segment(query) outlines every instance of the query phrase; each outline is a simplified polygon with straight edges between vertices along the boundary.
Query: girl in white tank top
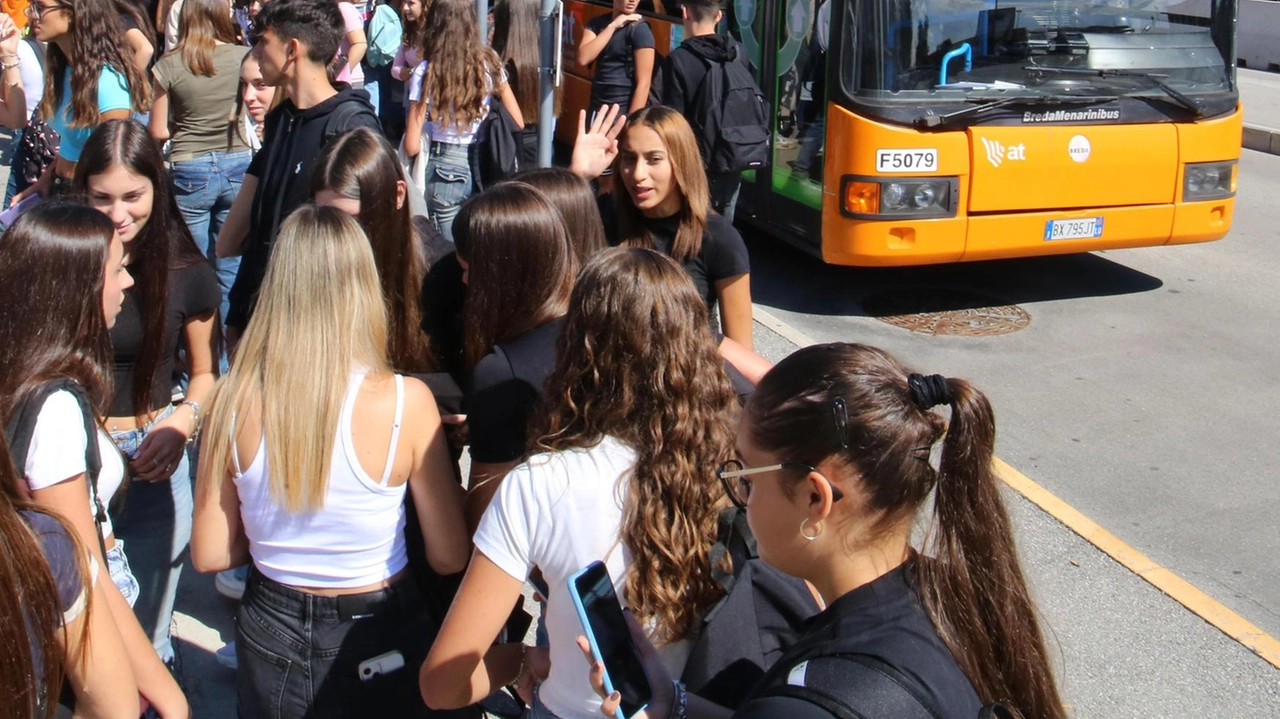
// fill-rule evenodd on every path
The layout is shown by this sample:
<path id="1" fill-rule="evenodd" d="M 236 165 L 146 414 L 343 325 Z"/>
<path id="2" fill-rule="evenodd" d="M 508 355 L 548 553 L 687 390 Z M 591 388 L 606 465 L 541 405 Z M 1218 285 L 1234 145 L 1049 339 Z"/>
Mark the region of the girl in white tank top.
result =
<path id="1" fill-rule="evenodd" d="M 465 569 L 470 549 L 461 515 L 462 492 L 454 477 L 435 401 L 423 383 L 390 373 L 386 356 L 386 318 L 372 252 L 356 220 L 333 208 L 300 208 L 283 223 L 253 319 L 239 345 L 236 361 L 211 398 L 200 463 L 192 544 L 193 565 L 201 572 L 218 571 L 253 560 L 237 627 L 237 703 L 241 713 L 253 716 L 303 716 L 315 706 L 350 706 L 374 716 L 414 716 L 425 710 L 417 689 L 417 672 L 432 632 L 416 583 L 405 574 L 406 559 L 404 495 L 411 490 L 425 539 L 428 562 L 443 576 Z"/>

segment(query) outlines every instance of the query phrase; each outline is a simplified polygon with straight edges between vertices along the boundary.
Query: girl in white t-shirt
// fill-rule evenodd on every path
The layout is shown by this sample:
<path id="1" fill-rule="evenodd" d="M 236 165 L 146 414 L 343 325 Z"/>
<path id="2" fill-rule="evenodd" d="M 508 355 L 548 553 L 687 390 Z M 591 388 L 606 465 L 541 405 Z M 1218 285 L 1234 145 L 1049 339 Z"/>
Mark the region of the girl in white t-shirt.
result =
<path id="1" fill-rule="evenodd" d="M 588 669 L 574 641 L 582 631 L 566 588 L 567 578 L 593 561 L 605 561 L 622 601 L 644 623 L 675 675 L 679 675 L 690 648 L 686 638 L 708 608 L 723 595 L 711 576 L 709 551 L 715 539 L 717 511 L 724 503 L 713 469 L 732 454 L 733 393 L 708 329 L 707 312 L 686 273 L 670 259 L 647 249 L 611 249 L 596 255 L 582 271 L 571 297 L 556 364 L 547 385 L 547 408 L 535 455 L 508 473 L 474 536 L 476 550 L 455 602 L 422 669 L 423 697 L 432 708 L 461 707 L 481 699 L 500 686 L 516 684 L 527 697 L 537 679 L 545 677 L 535 696 L 532 717 L 597 718 L 601 701 L 582 679 Z M 490 646 L 535 566 L 550 587 L 545 616 L 550 651 L 513 644 Z"/>
<path id="2" fill-rule="evenodd" d="M 83 204 L 52 199 L 21 215 L 0 239 L 0 306 L 7 308 L 0 316 L 0 418 L 5 424 L 52 381 L 68 381 L 89 398 L 97 423 L 111 396 L 109 385 L 111 350 L 109 331 L 120 311 L 126 290 L 134 283 L 123 264 L 124 248 L 107 216 Z M 128 663 L 141 694 L 164 716 L 186 716 L 188 709 L 180 689 L 156 653 L 120 589 L 136 592 L 136 583 L 113 536 L 110 518 L 97 508 L 109 504 L 124 478 L 124 463 L 110 438 L 100 429 L 88 437 L 82 403 L 72 391 L 64 389 L 51 393 L 40 408 L 21 469 L 36 506 L 64 517 L 100 565 L 107 567 L 114 582 L 102 582 L 105 604 L 123 641 Z M 102 466 L 93 489 L 90 485 L 86 452 L 90 440 L 97 443 Z"/>

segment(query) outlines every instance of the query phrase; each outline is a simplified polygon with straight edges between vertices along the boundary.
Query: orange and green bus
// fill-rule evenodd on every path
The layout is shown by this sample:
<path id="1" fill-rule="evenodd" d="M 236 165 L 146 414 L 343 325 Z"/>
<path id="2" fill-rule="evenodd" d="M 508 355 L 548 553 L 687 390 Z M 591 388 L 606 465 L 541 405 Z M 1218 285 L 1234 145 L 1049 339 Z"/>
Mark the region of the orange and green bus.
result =
<path id="1" fill-rule="evenodd" d="M 721 29 L 741 42 L 769 105 L 773 126 L 770 167 L 745 174 L 736 216 L 833 264 L 869 266 L 915 265 L 1210 241 L 1225 237 L 1232 223 L 1243 117 L 1235 82 L 1235 1 L 1231 0 L 1022 0 L 858 0 L 728 0 Z M 576 44 L 587 19 L 611 9 L 603 1 L 567 0 L 563 17 L 564 107 L 558 139 L 571 143 L 578 110 L 587 104 L 592 69 L 575 64 Z M 661 54 L 682 40 L 677 0 L 643 0 Z"/>

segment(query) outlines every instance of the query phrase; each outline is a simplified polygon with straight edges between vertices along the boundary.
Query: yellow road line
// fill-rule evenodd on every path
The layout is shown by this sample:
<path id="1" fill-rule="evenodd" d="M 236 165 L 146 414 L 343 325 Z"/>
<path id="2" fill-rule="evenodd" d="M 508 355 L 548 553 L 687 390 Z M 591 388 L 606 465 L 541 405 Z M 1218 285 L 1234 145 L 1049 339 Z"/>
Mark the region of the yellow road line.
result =
<path id="1" fill-rule="evenodd" d="M 1006 484 L 1087 541 L 1202 619 L 1252 651 L 1273 666 L 1280 668 L 1280 642 L 1194 586 L 1133 548 L 1002 460 L 995 458 L 996 473 Z"/>
<path id="2" fill-rule="evenodd" d="M 997 475 L 1010 487 L 1081 537 L 1208 623 L 1255 653 L 1280 670 L 1280 642 L 1177 575 L 1139 552 L 1002 460 L 995 458 Z M 766 327 L 800 347 L 816 344 L 814 340 L 757 304 L 753 306 L 754 318 Z"/>

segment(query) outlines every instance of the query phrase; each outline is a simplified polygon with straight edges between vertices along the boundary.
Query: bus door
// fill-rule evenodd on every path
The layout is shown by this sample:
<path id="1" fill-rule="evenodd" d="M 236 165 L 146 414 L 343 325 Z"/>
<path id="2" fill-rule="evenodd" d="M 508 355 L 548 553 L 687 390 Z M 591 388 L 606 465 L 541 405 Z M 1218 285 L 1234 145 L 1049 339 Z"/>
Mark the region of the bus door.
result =
<path id="1" fill-rule="evenodd" d="M 729 32 L 741 41 L 750 58 L 752 70 L 771 107 L 772 153 L 770 168 L 745 174 L 739 210 L 778 229 L 786 238 L 817 248 L 821 242 L 821 222 L 827 50 L 831 0 L 733 0 Z"/>

